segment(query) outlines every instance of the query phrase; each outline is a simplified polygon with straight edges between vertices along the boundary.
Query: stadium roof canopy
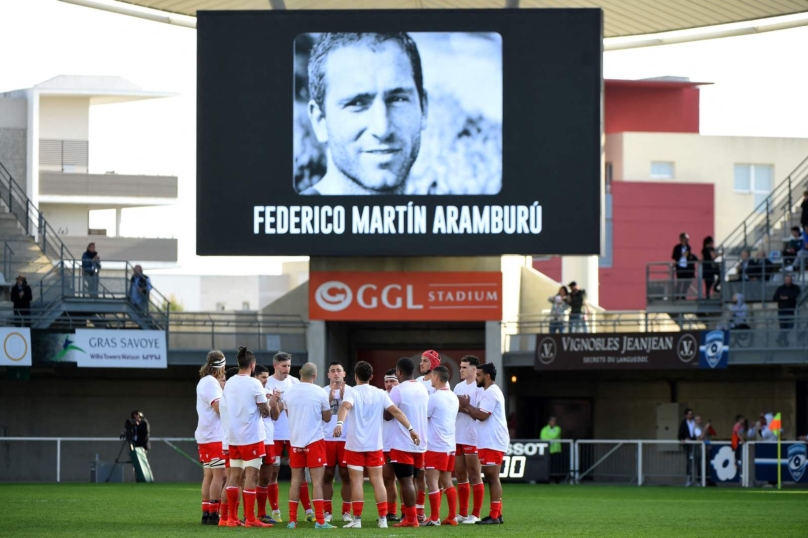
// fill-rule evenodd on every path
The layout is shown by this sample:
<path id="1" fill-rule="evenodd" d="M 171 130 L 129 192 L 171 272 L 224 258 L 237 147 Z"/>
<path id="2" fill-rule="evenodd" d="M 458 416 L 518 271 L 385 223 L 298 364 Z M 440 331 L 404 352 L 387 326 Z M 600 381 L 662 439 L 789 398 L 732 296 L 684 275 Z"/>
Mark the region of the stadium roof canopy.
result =
<path id="1" fill-rule="evenodd" d="M 172 18 L 171 13 L 195 18 L 197 10 L 342 9 L 434 9 L 469 8 L 570 8 L 601 7 L 605 14 L 605 38 L 637 36 L 716 26 L 808 12 L 808 0 L 117 0 L 61 0 L 68 3 L 83 5 L 131 15 L 144 16 L 136 12 L 127 12 L 129 4 L 163 12 L 163 20 L 153 13 L 152 20 L 194 27 L 195 21 L 183 21 Z M 739 30 L 734 29 L 715 35 L 669 40 L 658 39 L 632 46 L 644 46 L 705 39 L 780 29 L 808 24 L 808 18 L 800 21 L 768 25 L 763 24 Z"/>

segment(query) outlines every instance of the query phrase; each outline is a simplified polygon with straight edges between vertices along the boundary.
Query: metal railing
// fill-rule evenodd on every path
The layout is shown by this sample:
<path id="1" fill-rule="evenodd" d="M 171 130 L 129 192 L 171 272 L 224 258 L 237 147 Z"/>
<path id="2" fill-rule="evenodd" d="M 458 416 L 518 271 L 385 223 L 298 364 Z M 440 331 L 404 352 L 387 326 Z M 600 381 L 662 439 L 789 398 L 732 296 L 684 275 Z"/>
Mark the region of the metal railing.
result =
<path id="1" fill-rule="evenodd" d="M 11 442 L 34 443 L 55 443 L 55 481 L 58 483 L 62 482 L 63 443 L 115 443 L 119 445 L 125 441 L 118 437 L 0 437 L 0 448 L 4 443 Z M 195 438 L 154 437 L 149 440 L 154 443 L 163 443 L 184 455 L 186 460 L 189 456 L 183 451 L 176 447 L 175 443 L 194 443 L 192 451 L 196 448 Z M 93 454 L 98 457 L 97 448 L 93 448 L 83 451 L 81 455 L 70 455 L 71 464 L 83 457 L 88 464 Z M 44 467 L 44 459 L 39 458 L 37 467 Z M 105 456 L 112 459 L 114 452 L 106 451 Z M 23 478 L 23 481 L 31 481 L 30 478 Z M 192 457 L 191 461 L 199 465 Z M 37 469 L 38 473 L 45 469 Z"/>
<path id="2" fill-rule="evenodd" d="M 4 242 L 3 257 L 3 274 L 6 279 L 13 278 L 11 269 L 13 262 L 14 252 L 9 245 L 8 242 Z"/>
<path id="3" fill-rule="evenodd" d="M 682 330 L 696 330 L 704 328 L 703 321 L 691 314 L 677 313 L 670 314 L 664 313 L 655 313 L 644 311 L 614 311 L 601 313 L 591 313 L 584 316 L 582 324 L 588 333 L 640 332 L 676 332 Z M 506 334 L 530 333 L 535 334 L 570 333 L 570 324 L 568 315 L 557 316 L 546 310 L 532 314 L 524 314 L 504 320 L 502 324 Z"/>
<path id="4" fill-rule="evenodd" d="M 731 481 L 743 487 L 755 487 L 764 483 L 756 475 L 759 463 L 755 450 L 761 445 L 773 446 L 774 442 L 746 441 L 737 454 L 728 441 L 692 441 L 631 439 L 619 440 L 581 440 L 561 439 L 549 441 L 536 439 L 541 443 L 560 443 L 564 449 L 555 457 L 547 450 L 544 455 L 550 458 L 549 476 L 552 481 L 556 476 L 571 484 L 628 484 L 640 486 L 661 485 L 708 485 L 713 471 L 719 472 L 718 465 L 730 466 Z M 0 475 L 1 481 L 81 481 L 82 465 L 103 459 L 111 462 L 123 441 L 118 437 L 41 437 L 14 436 L 0 438 L 0 451 L 5 462 L 6 475 Z M 182 437 L 151 437 L 153 447 L 149 454 L 152 467 L 161 481 L 197 479 L 199 475 L 195 439 Z M 523 468 L 524 457 L 508 453 L 508 460 L 523 459 L 517 467 Z M 37 466 L 24 465 L 30 458 L 36 458 Z M 22 444 L 20 452 L 12 451 L 13 444 Z M 48 469 L 47 460 L 54 462 L 55 472 Z M 52 449 L 35 448 L 52 442 Z M 500 475 L 507 478 L 507 468 Z M 786 464 L 788 458 L 783 456 L 782 463 Z M 790 443 L 805 443 L 800 441 L 786 441 Z"/>
<path id="5" fill-rule="evenodd" d="M 646 264 L 646 295 L 648 304 L 660 303 L 681 305 L 698 303 L 709 304 L 717 308 L 722 303 L 732 302 L 736 293 L 743 294 L 746 302 L 771 302 L 778 287 L 783 284 L 785 274 L 792 276 L 793 283 L 803 287 L 808 283 L 808 256 L 799 256 L 787 265 L 783 262 L 775 263 L 758 259 L 729 258 L 715 262 L 716 266 L 705 273 L 704 264 L 698 262 L 693 264 L 693 270 L 683 274 L 674 262 L 654 262 Z M 806 300 L 804 288 L 798 304 Z"/>
<path id="6" fill-rule="evenodd" d="M 742 249 L 754 249 L 765 240 L 778 231 L 783 235 L 788 233 L 796 209 L 802 198 L 802 193 L 808 186 L 808 156 L 783 180 L 779 183 L 760 205 L 734 230 L 723 240 L 718 250 L 730 255 L 739 255 Z"/>
<path id="7" fill-rule="evenodd" d="M 25 192 L 13 178 L 4 165 L 0 161 L 0 199 L 8 208 L 9 212 L 15 215 L 26 234 L 33 239 L 40 248 L 43 254 L 52 260 L 70 259 L 74 257 L 59 236 L 45 220 L 44 216 L 30 200 Z"/>

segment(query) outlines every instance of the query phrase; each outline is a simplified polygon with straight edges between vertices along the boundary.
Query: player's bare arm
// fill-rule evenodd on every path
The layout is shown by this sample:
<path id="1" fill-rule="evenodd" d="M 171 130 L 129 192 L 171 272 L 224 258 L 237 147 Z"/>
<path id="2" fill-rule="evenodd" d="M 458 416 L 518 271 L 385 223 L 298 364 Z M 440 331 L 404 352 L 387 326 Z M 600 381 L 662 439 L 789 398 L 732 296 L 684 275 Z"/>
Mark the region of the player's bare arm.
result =
<path id="1" fill-rule="evenodd" d="M 216 400 L 211 403 L 211 406 L 218 416 L 219 414 L 220 416 L 219 405 L 219 400 Z"/>
<path id="2" fill-rule="evenodd" d="M 273 392 L 268 401 L 268 403 L 270 410 L 270 416 L 273 420 L 277 421 L 280 415 L 281 409 L 280 394 L 277 390 Z"/>
<path id="3" fill-rule="evenodd" d="M 330 422 L 332 416 L 332 412 L 330 408 L 329 409 L 322 411 L 322 421 L 327 423 Z"/>
<path id="4" fill-rule="evenodd" d="M 420 439 L 418 434 L 413 428 L 404 414 L 399 408 L 394 405 L 385 410 L 385 414 L 389 413 L 393 417 L 409 431 L 411 438 L 415 445 L 420 445 Z"/>
<path id="5" fill-rule="evenodd" d="M 470 397 L 467 395 L 458 395 L 459 405 L 458 413 L 469 414 L 470 401 Z M 463 406 L 465 402 L 465 407 Z"/>
<path id="6" fill-rule="evenodd" d="M 265 418 L 270 416 L 270 408 L 267 402 L 262 402 L 264 403 L 258 403 L 257 406 L 261 415 L 261 416 Z"/>
<path id="7" fill-rule="evenodd" d="M 343 402 L 340 407 L 338 411 L 338 420 L 335 428 L 333 434 L 334 437 L 341 437 L 344 422 L 347 417 L 348 413 L 353 406 L 350 402 Z"/>
<path id="8" fill-rule="evenodd" d="M 469 416 L 477 420 L 482 421 L 488 420 L 491 415 L 489 412 L 480 409 L 474 408 L 467 408 Z"/>

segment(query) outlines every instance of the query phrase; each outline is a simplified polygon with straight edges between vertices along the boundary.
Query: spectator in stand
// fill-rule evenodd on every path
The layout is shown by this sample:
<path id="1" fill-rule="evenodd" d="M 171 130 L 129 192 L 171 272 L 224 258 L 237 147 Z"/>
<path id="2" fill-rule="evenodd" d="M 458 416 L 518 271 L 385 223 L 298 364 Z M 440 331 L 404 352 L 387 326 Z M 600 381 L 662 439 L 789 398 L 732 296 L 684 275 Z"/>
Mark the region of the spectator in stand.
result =
<path id="1" fill-rule="evenodd" d="M 32 299 L 32 291 L 24 275 L 19 275 L 16 280 L 16 284 L 11 288 L 10 293 L 11 298 L 15 315 L 17 319 L 16 326 L 21 327 L 25 327 L 30 326 L 30 311 Z"/>
<path id="2" fill-rule="evenodd" d="M 730 307 L 731 316 L 730 325 L 730 329 L 747 330 L 751 328 L 748 324 L 748 306 L 745 302 L 743 294 L 737 293 L 733 296 L 734 302 Z"/>
<path id="3" fill-rule="evenodd" d="M 785 274 L 783 285 L 779 286 L 775 292 L 773 300 L 777 302 L 778 308 L 778 316 L 780 328 L 780 333 L 777 340 L 777 344 L 783 346 L 788 345 L 788 336 L 790 331 L 794 326 L 794 320 L 797 302 L 800 292 L 800 287 L 793 284 L 793 277 L 789 274 Z"/>
<path id="4" fill-rule="evenodd" d="M 579 289 L 576 282 L 572 281 L 569 285 L 570 293 L 567 298 L 567 301 L 570 306 L 569 323 L 569 333 L 577 332 L 584 333 L 588 333 L 585 317 L 585 313 L 587 309 L 586 298 L 586 294 L 585 290 Z"/>
<path id="5" fill-rule="evenodd" d="M 749 440 L 762 441 L 771 441 L 776 440 L 775 434 L 769 429 L 768 425 L 774 417 L 771 413 L 767 414 L 761 413 L 754 426 L 748 430 L 747 437 Z"/>
<path id="6" fill-rule="evenodd" d="M 787 270 L 793 270 L 793 265 L 796 259 L 800 254 L 804 247 L 804 241 L 802 233 L 799 227 L 795 226 L 791 228 L 791 236 L 786 247 L 783 252 L 783 263 Z"/>
<path id="7" fill-rule="evenodd" d="M 740 258 L 735 268 L 736 274 L 735 280 L 749 281 L 749 277 L 750 269 L 753 265 L 752 260 L 750 260 L 750 251 L 747 249 L 743 249 L 740 254 Z"/>
<path id="8" fill-rule="evenodd" d="M 673 249 L 672 257 L 675 263 L 676 280 L 677 278 L 675 295 L 677 299 L 686 299 L 688 290 L 695 275 L 695 267 L 694 262 L 699 259 L 692 253 L 692 248 L 689 244 L 689 235 L 686 233 L 681 233 L 679 237 L 680 241 Z"/>
<path id="9" fill-rule="evenodd" d="M 771 261 L 769 260 L 765 251 L 761 249 L 757 251 L 755 259 L 750 261 L 747 271 L 748 280 L 769 281 L 774 270 L 774 267 Z"/>
<path id="10" fill-rule="evenodd" d="M 702 277 L 704 281 L 705 293 L 705 298 L 710 300 L 712 293 L 715 293 L 718 285 L 720 272 L 718 263 L 716 261 L 717 257 L 717 252 L 714 246 L 714 241 L 712 236 L 706 236 L 703 241 L 703 247 L 701 252 L 702 256 Z"/>
<path id="11" fill-rule="evenodd" d="M 570 306 L 567 301 L 569 293 L 565 286 L 561 286 L 558 292 L 555 296 L 548 299 L 551 304 L 551 309 L 549 329 L 551 334 L 564 332 L 566 310 L 570 308 Z"/>
<path id="12" fill-rule="evenodd" d="M 731 439 L 731 446 L 735 452 L 736 464 L 738 467 L 742 469 L 742 446 L 745 441 L 746 428 L 744 426 L 745 419 L 741 414 L 735 416 L 735 423 L 733 427 Z"/>
<path id="13" fill-rule="evenodd" d="M 137 264 L 134 268 L 130 286 L 130 299 L 134 305 L 142 310 L 147 311 L 149 303 L 149 295 L 152 288 L 149 277 L 144 274 L 141 266 Z"/>
<path id="14" fill-rule="evenodd" d="M 801 204 L 801 217 L 800 221 L 803 228 L 804 229 L 808 228 L 808 191 L 805 191 L 803 195 L 803 200 Z"/>
<path id="15" fill-rule="evenodd" d="M 82 255 L 82 270 L 86 291 L 90 297 L 97 297 L 98 293 L 99 275 L 101 267 L 99 254 L 96 250 L 96 246 L 94 242 L 88 244 L 86 251 Z"/>
<path id="16" fill-rule="evenodd" d="M 692 441 L 696 440 L 694 414 L 693 410 L 689 408 L 685 410 L 683 421 L 680 424 L 677 437 L 679 441 L 683 444 L 684 452 L 686 459 L 686 467 L 687 479 L 685 487 L 692 485 L 694 476 L 694 445 L 687 443 L 687 441 Z"/>

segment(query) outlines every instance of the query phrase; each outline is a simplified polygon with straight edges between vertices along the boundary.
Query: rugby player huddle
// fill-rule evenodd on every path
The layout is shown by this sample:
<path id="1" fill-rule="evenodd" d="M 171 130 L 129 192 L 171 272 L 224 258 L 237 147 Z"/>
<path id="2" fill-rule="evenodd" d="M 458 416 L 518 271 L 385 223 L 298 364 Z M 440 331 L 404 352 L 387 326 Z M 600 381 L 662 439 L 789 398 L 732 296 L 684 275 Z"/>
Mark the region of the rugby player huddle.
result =
<path id="1" fill-rule="evenodd" d="M 422 376 L 414 380 L 415 363 L 405 356 L 384 375 L 384 391 L 370 384 L 374 376 L 372 365 L 361 360 L 354 367 L 355 386 L 346 385 L 344 367 L 336 362 L 329 364 L 329 385 L 317 386 L 317 365 L 308 362 L 301 367 L 298 379 L 290 375 L 291 355 L 281 352 L 273 358 L 273 374 L 256 362 L 254 354 L 242 346 L 237 353 L 237 367 L 227 368 L 224 353 L 212 350 L 200 372 L 197 394 L 198 427 L 195 434 L 204 471 L 202 486 L 202 524 L 224 526 L 271 527 L 283 522 L 278 499 L 278 478 L 283 450 L 287 452 L 291 473 L 287 528 L 297 528 L 299 504 L 304 508 L 306 521 L 315 521 L 315 529 L 334 529 L 332 512 L 333 480 L 338 471 L 342 485 L 342 518 L 345 528 L 362 528 L 365 476 L 373 489 L 380 528 L 431 526 L 467 524 L 502 524 L 502 489 L 498 475 L 509 441 L 503 394 L 495 383 L 497 372 L 492 364 L 479 364 L 479 358 L 468 354 L 460 362 L 460 382 L 451 390 L 449 384 L 450 373 L 435 350 L 424 351 L 418 366 Z M 490 513 L 480 520 L 484 494 L 483 475 L 489 485 Z M 445 494 L 448 504 L 448 518 L 440 519 L 441 498 Z M 400 491 L 402 516 L 397 517 L 397 480 Z M 310 500 L 306 470 L 311 478 L 313 500 Z M 243 505 L 243 517 L 239 519 L 239 504 Z M 428 496 L 430 512 L 424 513 Z M 458 483 L 454 487 L 452 471 Z"/>

